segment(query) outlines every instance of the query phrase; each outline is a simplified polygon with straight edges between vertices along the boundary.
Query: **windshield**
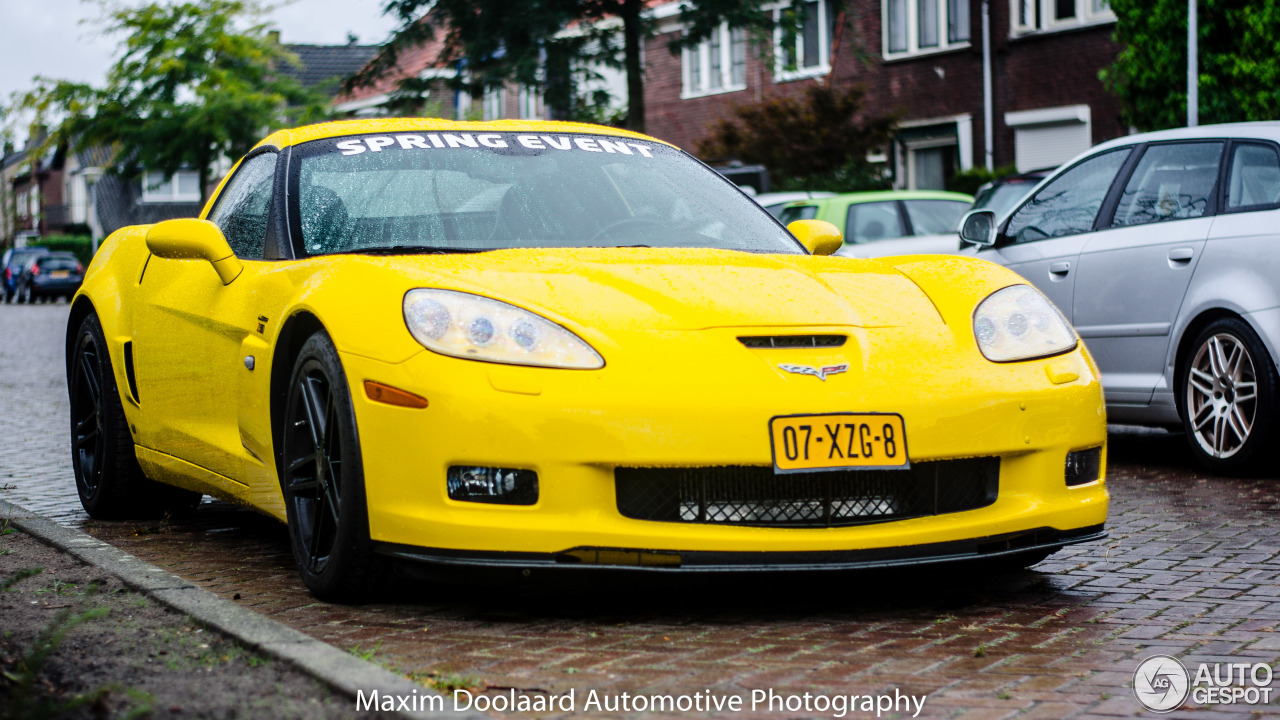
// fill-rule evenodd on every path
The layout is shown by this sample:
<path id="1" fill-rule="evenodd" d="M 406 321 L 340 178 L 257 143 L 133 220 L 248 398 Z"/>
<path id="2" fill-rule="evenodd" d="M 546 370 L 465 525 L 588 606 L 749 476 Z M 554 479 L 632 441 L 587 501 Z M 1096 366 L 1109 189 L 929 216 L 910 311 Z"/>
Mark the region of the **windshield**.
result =
<path id="1" fill-rule="evenodd" d="M 726 181 L 680 151 L 658 143 L 615 137 L 575 134 L 424 132 L 337 138 L 302 144 L 297 174 L 291 179 L 292 221 L 308 255 L 354 252 L 462 252 L 525 247 L 608 247 L 631 246 L 720 248 L 757 252 L 800 254 L 805 251 L 770 215 Z"/>

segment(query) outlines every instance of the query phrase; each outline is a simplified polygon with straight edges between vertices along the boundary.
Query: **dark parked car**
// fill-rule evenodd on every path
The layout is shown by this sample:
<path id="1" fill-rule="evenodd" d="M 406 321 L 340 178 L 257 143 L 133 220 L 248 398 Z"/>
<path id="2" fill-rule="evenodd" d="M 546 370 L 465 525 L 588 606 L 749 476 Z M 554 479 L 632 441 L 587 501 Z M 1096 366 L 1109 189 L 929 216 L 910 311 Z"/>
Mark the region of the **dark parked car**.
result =
<path id="1" fill-rule="evenodd" d="M 48 299 L 53 300 L 62 296 L 69 301 L 79 288 L 83 280 L 84 267 L 72 253 L 58 252 L 29 257 L 16 284 L 16 288 L 19 302 L 31 303 Z"/>
<path id="2" fill-rule="evenodd" d="M 3 275 L 4 302 L 12 303 L 17 294 L 17 281 L 26 264 L 32 257 L 50 254 L 49 249 L 42 247 L 12 248 L 5 251 L 0 263 Z"/>

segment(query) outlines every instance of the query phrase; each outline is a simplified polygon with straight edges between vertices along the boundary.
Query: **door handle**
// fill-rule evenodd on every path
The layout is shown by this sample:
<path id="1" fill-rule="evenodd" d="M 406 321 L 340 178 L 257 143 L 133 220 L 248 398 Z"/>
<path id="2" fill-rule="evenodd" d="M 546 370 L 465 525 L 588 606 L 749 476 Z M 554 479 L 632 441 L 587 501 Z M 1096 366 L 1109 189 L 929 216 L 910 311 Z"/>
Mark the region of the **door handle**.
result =
<path id="1" fill-rule="evenodd" d="M 1194 250 L 1191 248 L 1177 248 L 1170 250 L 1168 256 L 1169 262 L 1184 264 L 1190 262 L 1194 255 Z"/>
<path id="2" fill-rule="evenodd" d="M 1049 268 L 1049 274 L 1060 277 L 1064 277 L 1069 273 L 1071 265 L 1068 261 L 1053 263 Z"/>

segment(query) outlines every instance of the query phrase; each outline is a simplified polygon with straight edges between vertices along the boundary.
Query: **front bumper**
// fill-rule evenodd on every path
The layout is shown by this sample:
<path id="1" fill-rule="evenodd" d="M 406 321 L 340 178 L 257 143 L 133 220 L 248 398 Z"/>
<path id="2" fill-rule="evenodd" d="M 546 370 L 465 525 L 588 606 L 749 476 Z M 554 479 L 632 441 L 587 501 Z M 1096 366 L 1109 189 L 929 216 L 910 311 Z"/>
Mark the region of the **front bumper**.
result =
<path id="1" fill-rule="evenodd" d="M 796 358 L 797 350 L 741 350 L 762 362 L 719 374 L 660 370 L 656 362 L 616 360 L 599 372 L 513 367 L 448 358 L 424 351 L 397 365 L 343 352 L 342 359 L 352 390 L 361 440 L 371 537 L 384 552 L 428 561 L 472 564 L 581 565 L 590 553 L 633 555 L 676 555 L 681 568 L 861 567 L 962 558 L 1049 547 L 1098 538 L 1106 518 L 1108 495 L 1103 480 L 1068 488 L 1063 480 L 1066 454 L 1077 449 L 1105 447 L 1106 431 L 1100 383 L 1084 349 L 1046 360 L 973 366 L 942 358 L 925 378 L 909 359 L 928 356 L 929 348 L 912 348 L 910 333 L 873 344 L 863 335 L 898 332 L 850 330 L 856 341 L 839 356 L 819 357 L 810 362 L 850 361 L 850 373 L 825 380 L 776 372 L 777 363 Z M 999 458 L 999 492 L 995 503 L 974 510 L 841 527 L 796 528 L 648 521 L 623 517 L 616 502 L 614 469 L 620 467 L 770 466 L 769 419 L 780 414 L 895 411 L 905 418 L 911 462 L 980 456 Z M 509 506 L 454 501 L 447 496 L 445 473 L 454 464 L 526 469 L 538 472 L 540 493 L 535 505 Z M 364 396 L 365 379 L 389 384 L 428 398 L 429 408 L 417 410 L 377 403 Z M 898 368 L 881 358 L 852 356 L 857 347 L 899 346 Z M 690 347 L 687 366 L 718 367 L 698 362 L 699 347 Z M 1014 549 L 992 550 L 1004 541 L 1022 543 Z"/>

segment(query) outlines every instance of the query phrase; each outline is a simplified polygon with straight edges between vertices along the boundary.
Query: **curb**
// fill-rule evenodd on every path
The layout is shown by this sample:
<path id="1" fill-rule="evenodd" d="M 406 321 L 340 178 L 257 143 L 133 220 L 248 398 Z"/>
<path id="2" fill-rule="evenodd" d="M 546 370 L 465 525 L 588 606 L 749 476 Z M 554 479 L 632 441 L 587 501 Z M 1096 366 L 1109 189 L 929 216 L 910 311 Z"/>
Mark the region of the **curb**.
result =
<path id="1" fill-rule="evenodd" d="M 294 666 L 352 699 L 353 709 L 358 690 L 368 694 L 377 691 L 381 697 L 407 698 L 411 704 L 418 698 L 441 697 L 444 708 L 450 706 L 447 697 L 287 626 L 227 600 L 78 530 L 58 524 L 11 502 L 0 500 L 0 517 L 40 541 L 120 578 L 123 583 L 163 604 L 229 636 L 250 648 Z M 487 716 L 471 712 L 397 710 L 388 712 L 403 718 L 415 720 L 487 720 Z"/>

